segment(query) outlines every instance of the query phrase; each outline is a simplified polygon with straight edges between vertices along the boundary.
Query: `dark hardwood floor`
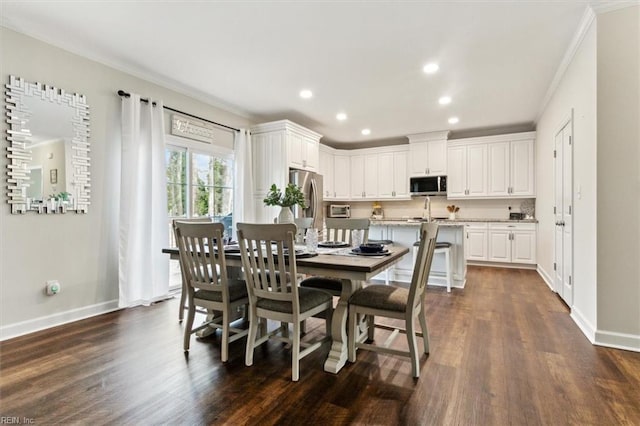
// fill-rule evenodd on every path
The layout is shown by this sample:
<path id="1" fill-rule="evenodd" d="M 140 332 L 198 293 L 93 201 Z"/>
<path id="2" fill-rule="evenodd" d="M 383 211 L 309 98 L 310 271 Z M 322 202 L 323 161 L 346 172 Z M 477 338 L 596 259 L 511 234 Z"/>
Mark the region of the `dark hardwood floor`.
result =
<path id="1" fill-rule="evenodd" d="M 277 341 L 257 350 L 252 368 L 244 366 L 244 340 L 232 343 L 229 363 L 221 364 L 217 338 L 193 339 L 188 357 L 182 351 L 182 325 L 177 322 L 177 298 L 151 307 L 124 310 L 2 342 L 0 352 L 0 415 L 31 419 L 37 424 L 315 424 L 554 425 L 640 425 L 640 353 L 591 346 L 569 317 L 567 309 L 534 271 L 469 267 L 467 287 L 448 294 L 441 288 L 427 290 L 427 315 L 431 338 L 431 355 L 421 357 L 421 378 L 412 380 L 408 359 L 360 351 L 356 363 L 347 365 L 337 376 L 322 371 L 328 347 L 301 360 L 300 382 L 291 382 L 290 353 Z M 313 319 L 308 326 L 309 334 L 322 333 L 324 328 L 322 321 Z M 406 344 L 400 335 L 398 345 Z"/>

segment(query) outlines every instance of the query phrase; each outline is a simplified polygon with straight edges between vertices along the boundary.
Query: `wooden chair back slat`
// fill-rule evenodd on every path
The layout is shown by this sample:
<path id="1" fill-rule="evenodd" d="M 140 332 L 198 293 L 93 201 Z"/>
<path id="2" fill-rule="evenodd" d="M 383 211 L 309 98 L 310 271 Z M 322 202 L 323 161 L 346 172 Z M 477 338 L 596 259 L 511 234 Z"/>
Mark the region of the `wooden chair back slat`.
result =
<path id="1" fill-rule="evenodd" d="M 369 233 L 370 221 L 369 219 L 341 218 L 326 218 L 325 222 L 327 233 L 325 240 L 330 241 L 346 242 L 351 245 L 352 243 L 352 231 L 357 230 L 363 230 L 363 243 L 367 243 Z"/>
<path id="2" fill-rule="evenodd" d="M 238 238 L 245 275 L 250 298 L 261 298 L 292 302 L 294 311 L 299 312 L 298 290 L 296 280 L 297 275 L 295 261 L 295 250 L 294 241 L 296 230 L 296 224 L 257 224 L 239 223 L 237 226 Z M 289 250 L 286 256 L 284 250 Z"/>

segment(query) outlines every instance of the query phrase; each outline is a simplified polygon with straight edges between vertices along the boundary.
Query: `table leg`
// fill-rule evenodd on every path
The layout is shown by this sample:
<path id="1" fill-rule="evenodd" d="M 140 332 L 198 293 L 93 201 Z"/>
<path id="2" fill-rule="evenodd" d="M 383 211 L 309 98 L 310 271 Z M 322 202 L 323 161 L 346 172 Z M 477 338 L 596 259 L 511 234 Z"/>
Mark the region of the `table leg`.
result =
<path id="1" fill-rule="evenodd" d="M 346 329 L 348 310 L 348 298 L 363 284 L 359 281 L 344 279 L 342 281 L 342 291 L 337 305 L 334 310 L 331 327 L 332 335 L 332 346 L 324 366 L 324 370 L 328 372 L 336 373 L 346 364 L 348 352 L 347 331 Z"/>

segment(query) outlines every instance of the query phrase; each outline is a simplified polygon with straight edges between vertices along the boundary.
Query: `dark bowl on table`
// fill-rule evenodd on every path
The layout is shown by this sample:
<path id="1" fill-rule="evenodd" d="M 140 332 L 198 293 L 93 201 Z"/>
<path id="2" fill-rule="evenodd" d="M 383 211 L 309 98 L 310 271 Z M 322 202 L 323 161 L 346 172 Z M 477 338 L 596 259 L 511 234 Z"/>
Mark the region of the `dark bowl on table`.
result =
<path id="1" fill-rule="evenodd" d="M 361 252 L 364 253 L 375 253 L 380 252 L 384 249 L 382 244 L 372 243 L 368 243 L 366 244 L 361 244 L 359 247 Z"/>

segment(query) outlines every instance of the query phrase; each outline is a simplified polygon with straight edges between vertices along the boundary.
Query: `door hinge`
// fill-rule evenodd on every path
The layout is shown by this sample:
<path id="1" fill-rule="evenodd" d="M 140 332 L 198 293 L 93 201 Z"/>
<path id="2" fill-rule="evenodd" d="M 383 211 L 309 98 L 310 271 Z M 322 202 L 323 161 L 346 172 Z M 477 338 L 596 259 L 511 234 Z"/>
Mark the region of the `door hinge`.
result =
<path id="1" fill-rule="evenodd" d="M 572 136 L 569 136 L 569 145 L 573 144 L 572 143 Z"/>
<path id="2" fill-rule="evenodd" d="M 557 152 L 555 149 L 553 152 L 553 157 L 556 158 Z"/>
<path id="3" fill-rule="evenodd" d="M 554 261 L 553 268 L 555 272 L 557 269 L 557 265 Z"/>
<path id="4" fill-rule="evenodd" d="M 554 205 L 553 209 L 553 213 L 556 214 L 556 208 Z"/>
<path id="5" fill-rule="evenodd" d="M 570 274 L 569 279 L 569 285 L 572 285 L 572 278 Z"/>
<path id="6" fill-rule="evenodd" d="M 573 206 L 569 205 L 568 210 L 568 214 L 571 215 L 572 213 L 572 207 Z"/>

